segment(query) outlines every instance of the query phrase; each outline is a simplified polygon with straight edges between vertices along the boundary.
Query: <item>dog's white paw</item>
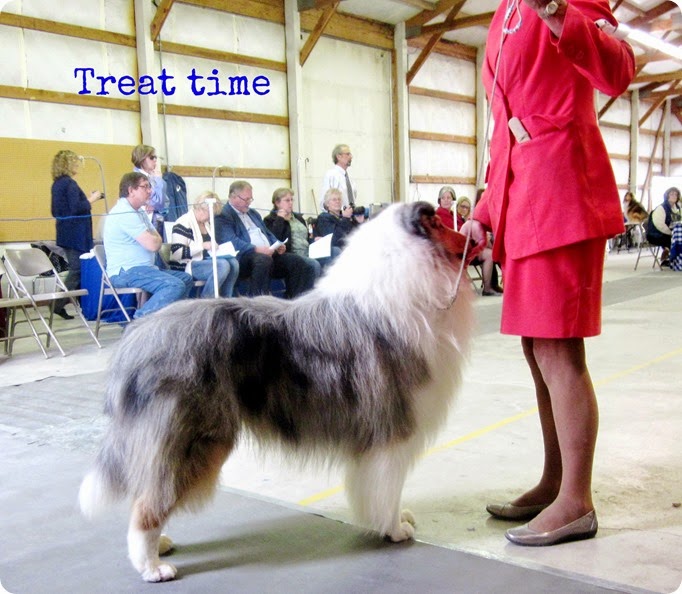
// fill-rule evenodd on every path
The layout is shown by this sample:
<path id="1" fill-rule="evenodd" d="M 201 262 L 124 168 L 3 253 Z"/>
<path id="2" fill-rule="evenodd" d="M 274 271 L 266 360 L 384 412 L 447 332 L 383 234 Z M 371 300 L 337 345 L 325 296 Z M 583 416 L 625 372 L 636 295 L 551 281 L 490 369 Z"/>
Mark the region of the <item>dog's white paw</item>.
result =
<path id="1" fill-rule="evenodd" d="M 142 578 L 147 582 L 163 582 L 175 579 L 177 571 L 174 565 L 167 563 L 161 563 L 153 567 L 150 567 L 141 572 Z"/>
<path id="2" fill-rule="evenodd" d="M 406 522 L 410 524 L 414 527 L 416 527 L 416 520 L 414 514 L 408 509 L 403 509 L 401 513 L 401 522 Z"/>
<path id="3" fill-rule="evenodd" d="M 171 538 L 164 534 L 161 534 L 159 541 L 159 555 L 163 555 L 167 554 L 174 548 L 174 544 Z"/>
<path id="4" fill-rule="evenodd" d="M 415 531 L 414 526 L 409 522 L 405 521 L 400 523 L 399 529 L 393 531 L 387 534 L 387 537 L 393 542 L 401 542 L 406 540 L 413 539 Z"/>

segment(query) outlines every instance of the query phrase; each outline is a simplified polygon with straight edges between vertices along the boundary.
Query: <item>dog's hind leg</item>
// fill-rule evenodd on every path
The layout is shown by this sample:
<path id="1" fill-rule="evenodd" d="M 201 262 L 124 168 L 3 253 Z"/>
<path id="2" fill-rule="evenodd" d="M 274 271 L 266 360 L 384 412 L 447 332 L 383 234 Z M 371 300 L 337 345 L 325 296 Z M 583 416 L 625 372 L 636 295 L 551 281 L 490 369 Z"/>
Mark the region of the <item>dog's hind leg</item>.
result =
<path id="1" fill-rule="evenodd" d="M 167 508 L 162 510 L 158 495 L 163 487 L 154 491 L 158 496 L 152 499 L 140 498 L 134 503 L 128 534 L 129 556 L 133 565 L 140 573 L 146 582 L 159 582 L 173 580 L 177 572 L 174 565 L 160 560 L 159 556 L 169 551 L 173 547 L 172 540 L 167 536 L 160 533 L 171 512 L 179 507 L 197 507 L 206 501 L 214 492 L 223 463 L 232 449 L 232 444 L 226 444 L 207 439 L 199 439 L 186 448 L 185 456 L 178 465 L 173 479 L 174 489 L 174 497 L 167 496 L 166 502 Z"/>
<path id="2" fill-rule="evenodd" d="M 402 492 L 407 472 L 413 465 L 417 452 L 413 443 L 408 443 L 374 449 L 364 453 L 358 458 L 350 462 L 347 469 L 346 490 L 352 510 L 361 524 L 386 536 L 394 542 L 406 540 L 414 537 L 415 520 L 411 512 L 400 509 Z"/>
<path id="3" fill-rule="evenodd" d="M 176 569 L 171 563 L 162 563 L 159 557 L 160 547 L 168 544 L 167 536 L 161 544 L 161 530 L 171 512 L 165 512 L 153 511 L 144 498 L 139 498 L 134 503 L 128 531 L 128 545 L 129 557 L 133 565 L 147 582 L 159 582 L 173 580 L 176 575 Z"/>

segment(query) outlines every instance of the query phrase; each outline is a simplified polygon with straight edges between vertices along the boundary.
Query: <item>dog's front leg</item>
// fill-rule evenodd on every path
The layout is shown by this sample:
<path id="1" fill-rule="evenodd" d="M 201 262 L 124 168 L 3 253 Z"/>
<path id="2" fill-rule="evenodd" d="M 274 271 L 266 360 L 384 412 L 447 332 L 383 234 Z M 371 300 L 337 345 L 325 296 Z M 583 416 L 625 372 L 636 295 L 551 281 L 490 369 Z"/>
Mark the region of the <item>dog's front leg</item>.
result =
<path id="1" fill-rule="evenodd" d="M 371 451 L 362 455 L 348 465 L 346 481 L 346 491 L 353 511 L 359 522 L 395 542 L 414 538 L 415 519 L 410 510 L 400 510 L 402 491 L 407 472 L 412 465 L 415 457 L 412 444 L 403 444 Z"/>
<path id="2" fill-rule="evenodd" d="M 164 524 L 157 519 L 151 519 L 151 514 L 144 511 L 145 507 L 139 500 L 133 507 L 128 533 L 128 547 L 129 557 L 133 565 L 146 582 L 160 582 L 173 580 L 176 576 L 177 571 L 174 565 L 161 561 L 158 555 L 169 552 L 173 547 L 171 539 L 160 533 Z"/>

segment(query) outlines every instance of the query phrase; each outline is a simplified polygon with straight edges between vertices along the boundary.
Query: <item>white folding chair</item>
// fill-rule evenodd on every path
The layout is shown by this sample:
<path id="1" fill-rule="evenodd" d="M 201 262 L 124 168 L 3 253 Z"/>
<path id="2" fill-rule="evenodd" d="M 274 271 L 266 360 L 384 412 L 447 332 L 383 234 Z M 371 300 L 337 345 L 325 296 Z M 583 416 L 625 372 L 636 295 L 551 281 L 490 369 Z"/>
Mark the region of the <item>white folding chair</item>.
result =
<path id="1" fill-rule="evenodd" d="M 95 257 L 101 271 L 101 277 L 100 290 L 95 331 L 95 335 L 98 336 L 101 323 L 102 314 L 120 310 L 124 316 L 126 322 L 130 322 L 131 318 L 128 310 L 132 310 L 138 308 L 147 293 L 142 288 L 118 288 L 114 287 L 106 271 L 106 256 L 104 247 L 101 243 L 94 247 Z M 121 295 L 126 295 L 131 294 L 136 295 L 136 306 L 125 306 L 120 298 Z M 103 309 L 103 300 L 105 296 L 112 296 L 117 306 L 116 308 L 111 308 Z"/>
<path id="2" fill-rule="evenodd" d="M 32 336 L 35 340 L 46 359 L 49 357 L 46 350 L 41 341 L 38 333 L 26 309 L 32 307 L 31 299 L 14 297 L 0 297 L 0 309 L 5 310 L 9 317 L 6 320 L 4 334 L 0 337 L 0 341 L 5 342 L 4 351 L 6 355 L 11 356 L 13 344 L 15 340 Z M 15 333 L 16 321 L 16 309 L 21 309 L 32 333 L 31 335 L 25 335 L 17 336 Z M 0 279 L 4 274 L 8 279 L 8 286 L 10 290 L 10 295 L 14 294 L 12 286 L 9 282 L 9 275 L 6 274 L 4 264 L 0 259 Z"/>
<path id="3" fill-rule="evenodd" d="M 6 268 L 12 280 L 14 289 L 17 297 L 30 299 L 33 308 L 48 330 L 47 346 L 49 347 L 50 339 L 54 340 L 62 355 L 67 355 L 55 335 L 53 327 L 54 307 L 56 302 L 63 299 L 67 299 L 71 302 L 80 321 L 100 349 L 101 345 L 83 315 L 77 298 L 88 294 L 86 289 L 69 290 L 54 268 L 47 255 L 38 248 L 31 248 L 27 249 L 8 249 L 5 253 Z M 28 289 L 26 279 L 35 277 L 43 275 L 51 278 L 55 285 L 55 291 L 42 293 L 36 293 Z M 41 306 L 49 306 L 49 321 L 46 321 L 39 308 Z"/>
<path id="4" fill-rule="evenodd" d="M 661 247 L 650 243 L 647 238 L 646 231 L 646 221 L 640 225 L 640 232 L 641 240 L 640 240 L 637 258 L 634 269 L 636 271 L 643 251 L 648 251 L 653 258 L 652 268 L 654 269 L 657 267 L 661 270 L 661 265 L 659 255 Z"/>

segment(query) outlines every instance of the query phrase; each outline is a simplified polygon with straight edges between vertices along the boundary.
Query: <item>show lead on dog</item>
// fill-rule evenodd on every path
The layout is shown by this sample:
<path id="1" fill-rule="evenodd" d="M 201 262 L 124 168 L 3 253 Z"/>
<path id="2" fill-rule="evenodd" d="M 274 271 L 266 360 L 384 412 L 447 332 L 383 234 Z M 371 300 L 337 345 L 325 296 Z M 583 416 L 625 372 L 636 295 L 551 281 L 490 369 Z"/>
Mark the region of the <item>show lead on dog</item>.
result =
<path id="1" fill-rule="evenodd" d="M 606 239 L 625 231 L 616 183 L 595 114 L 594 89 L 611 96 L 622 95 L 634 77 L 634 53 L 626 43 L 600 29 L 604 22 L 617 25 L 607 0 L 502 0 L 491 22 L 482 76 L 495 118 L 488 186 L 475 210 L 472 237 L 483 242 L 486 229 L 495 233 L 494 260 L 502 263 L 505 285 L 501 333 L 521 336 L 522 347 L 534 381 L 544 444 L 544 467 L 539 483 L 505 505 L 488 505 L 490 514 L 508 520 L 532 520 L 526 525 L 508 530 L 507 538 L 516 544 L 540 546 L 595 536 L 598 526 L 591 491 L 592 466 L 598 428 L 598 405 L 585 359 L 584 339 L 601 332 L 601 290 Z"/>

